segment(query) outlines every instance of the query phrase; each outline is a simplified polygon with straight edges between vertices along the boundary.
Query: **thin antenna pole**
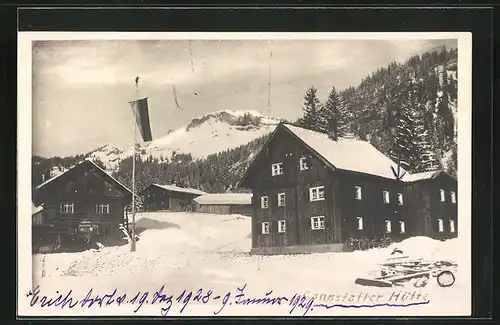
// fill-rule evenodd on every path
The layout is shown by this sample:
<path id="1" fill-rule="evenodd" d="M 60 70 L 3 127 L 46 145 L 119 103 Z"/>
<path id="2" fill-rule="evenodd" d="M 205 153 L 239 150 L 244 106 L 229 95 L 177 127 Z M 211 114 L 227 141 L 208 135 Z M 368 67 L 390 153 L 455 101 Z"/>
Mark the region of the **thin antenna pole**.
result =
<path id="1" fill-rule="evenodd" d="M 269 70 L 268 75 L 268 115 L 270 115 L 271 99 L 271 87 L 272 69 L 272 52 L 270 52 Z"/>
<path id="2" fill-rule="evenodd" d="M 271 115 L 271 86 L 272 68 L 272 52 L 271 50 L 269 59 L 268 76 L 268 109 L 267 116 L 270 117 Z M 269 123 L 266 128 L 269 129 Z"/>
<path id="3" fill-rule="evenodd" d="M 136 161 L 135 163 L 136 157 L 136 138 L 137 124 L 136 117 L 138 113 L 137 107 L 138 103 L 138 84 L 139 78 L 138 80 L 138 76 L 135 81 L 135 99 L 134 110 L 135 108 L 134 115 L 134 135 L 133 148 L 132 171 L 132 195 L 133 193 L 132 200 L 132 221 L 131 242 L 131 246 L 130 248 L 131 252 L 135 252 L 136 248 L 135 233 L 135 169 Z"/>

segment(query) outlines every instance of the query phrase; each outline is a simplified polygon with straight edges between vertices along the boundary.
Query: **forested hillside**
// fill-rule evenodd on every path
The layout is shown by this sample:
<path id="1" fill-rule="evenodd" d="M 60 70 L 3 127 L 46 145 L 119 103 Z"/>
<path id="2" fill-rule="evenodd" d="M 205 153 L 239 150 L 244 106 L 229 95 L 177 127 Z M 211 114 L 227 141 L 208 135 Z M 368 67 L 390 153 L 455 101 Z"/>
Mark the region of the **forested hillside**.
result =
<path id="1" fill-rule="evenodd" d="M 339 136 L 350 134 L 370 142 L 381 151 L 397 161 L 410 172 L 418 172 L 443 168 L 453 174 L 456 174 L 457 154 L 456 136 L 457 96 L 457 49 L 444 49 L 438 52 L 432 52 L 411 57 L 403 64 L 393 63 L 374 72 L 362 80 L 358 86 L 338 91 L 333 85 L 328 98 L 318 98 L 314 86 L 305 90 L 304 103 L 297 103 L 298 107 L 303 106 L 304 115 L 295 123 L 301 126 L 325 132 L 331 131 L 332 127 Z M 181 186 L 198 188 L 208 192 L 238 191 L 235 187 L 252 158 L 263 145 L 269 135 L 265 135 L 237 148 L 210 155 L 203 159 L 193 159 L 190 154 L 174 152 L 171 157 L 158 159 L 151 156 L 145 160 L 138 159 L 136 166 L 136 189 L 140 190 L 152 182 L 163 183 L 175 183 Z M 47 179 L 51 167 L 56 166 L 61 169 L 69 167 L 88 155 L 79 155 L 74 157 L 45 159 L 40 157 L 33 157 L 33 185 L 41 183 L 43 173 Z M 113 175 L 126 185 L 131 186 L 132 161 L 130 157 L 119 162 L 118 169 L 113 171 Z"/>
<path id="2" fill-rule="evenodd" d="M 307 90 L 304 99 L 304 115 L 297 123 L 304 127 L 325 132 L 334 129 L 339 137 L 349 133 L 368 141 L 381 151 L 402 165 L 408 172 L 422 172 L 442 168 L 456 174 L 457 155 L 456 132 L 457 98 L 457 51 L 444 49 L 439 52 L 426 53 L 421 56 L 416 55 L 410 58 L 403 64 L 391 63 L 388 67 L 379 69 L 361 81 L 359 86 L 338 91 L 333 87 L 328 97 L 323 102 L 316 96 L 316 90 L 313 85 Z"/>

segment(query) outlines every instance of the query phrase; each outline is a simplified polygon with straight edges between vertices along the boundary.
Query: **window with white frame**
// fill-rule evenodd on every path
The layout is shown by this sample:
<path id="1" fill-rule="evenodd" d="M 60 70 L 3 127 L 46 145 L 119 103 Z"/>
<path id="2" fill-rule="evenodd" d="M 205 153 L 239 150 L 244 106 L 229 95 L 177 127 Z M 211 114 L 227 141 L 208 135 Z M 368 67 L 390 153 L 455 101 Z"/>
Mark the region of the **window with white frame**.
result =
<path id="1" fill-rule="evenodd" d="M 437 219 L 437 224 L 438 232 L 443 232 L 444 230 L 443 224 L 443 220 L 441 219 Z"/>
<path id="2" fill-rule="evenodd" d="M 282 233 L 286 232 L 286 224 L 285 220 L 278 220 L 278 233 Z"/>
<path id="3" fill-rule="evenodd" d="M 386 220 L 384 221 L 385 223 L 385 232 L 387 233 L 391 233 L 392 229 L 391 221 L 390 220 Z"/>
<path id="4" fill-rule="evenodd" d="M 359 216 L 357 218 L 357 230 L 363 230 L 363 218 Z"/>
<path id="5" fill-rule="evenodd" d="M 451 202 L 455 204 L 456 202 L 456 193 L 453 191 L 451 191 Z"/>
<path id="6" fill-rule="evenodd" d="M 440 189 L 440 200 L 441 202 L 445 202 L 445 193 L 444 189 Z"/>
<path id="7" fill-rule="evenodd" d="M 403 221 L 399 221 L 400 233 L 403 234 L 405 233 L 405 222 Z"/>
<path id="8" fill-rule="evenodd" d="M 308 162 L 307 164 L 308 160 L 307 157 L 301 157 L 299 160 L 299 166 L 300 170 L 305 170 L 309 169 Z"/>
<path id="9" fill-rule="evenodd" d="M 262 222 L 262 234 L 269 234 L 269 222 Z"/>
<path id="10" fill-rule="evenodd" d="M 43 223 L 43 214 L 41 213 L 37 213 L 33 216 L 32 223 L 35 225 L 42 225 Z"/>
<path id="11" fill-rule="evenodd" d="M 355 199 L 357 200 L 361 200 L 362 198 L 362 188 L 359 186 L 355 186 Z"/>
<path id="12" fill-rule="evenodd" d="M 309 189 L 310 197 L 310 201 L 315 201 L 324 200 L 324 186 L 321 186 L 317 187 L 311 188 Z"/>
<path id="13" fill-rule="evenodd" d="M 272 164 L 271 170 L 272 176 L 282 175 L 283 173 L 283 163 L 274 163 L 276 164 Z"/>
<path id="14" fill-rule="evenodd" d="M 401 193 L 397 193 L 397 199 L 398 205 L 403 205 L 403 194 Z"/>
<path id="15" fill-rule="evenodd" d="M 390 196 L 388 191 L 383 191 L 383 201 L 386 205 L 387 204 L 390 202 Z"/>
<path id="16" fill-rule="evenodd" d="M 278 193 L 278 206 L 285 206 L 285 193 Z"/>
<path id="17" fill-rule="evenodd" d="M 109 204 L 96 204 L 96 213 L 99 214 L 109 214 Z"/>
<path id="18" fill-rule="evenodd" d="M 451 233 L 454 233 L 456 231 L 455 228 L 455 224 L 454 220 L 449 220 L 450 230 Z"/>
<path id="19" fill-rule="evenodd" d="M 74 203 L 61 203 L 60 206 L 60 213 L 67 214 L 74 214 Z"/>
<path id="20" fill-rule="evenodd" d="M 261 198 L 261 208 L 263 209 L 267 209 L 268 207 L 268 196 L 264 196 L 262 197 Z"/>
<path id="21" fill-rule="evenodd" d="M 325 229 L 324 220 L 324 216 L 317 216 L 315 217 L 311 217 L 311 229 L 316 230 L 321 229 Z"/>

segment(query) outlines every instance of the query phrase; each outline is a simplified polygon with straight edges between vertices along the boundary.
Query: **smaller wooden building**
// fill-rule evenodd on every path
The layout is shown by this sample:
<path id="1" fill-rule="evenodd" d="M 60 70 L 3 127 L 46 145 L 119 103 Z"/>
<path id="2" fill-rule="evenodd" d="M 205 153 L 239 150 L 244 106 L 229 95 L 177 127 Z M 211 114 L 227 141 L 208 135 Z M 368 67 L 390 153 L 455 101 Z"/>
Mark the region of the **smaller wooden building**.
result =
<path id="1" fill-rule="evenodd" d="M 218 193 L 216 194 L 206 194 L 198 197 L 193 200 L 193 211 L 201 213 L 224 214 L 239 214 L 248 216 L 252 216 L 252 193 Z"/>
<path id="2" fill-rule="evenodd" d="M 162 185 L 153 183 L 138 194 L 143 199 L 143 211 L 148 212 L 163 211 L 167 210 L 172 211 L 183 211 L 190 210 L 192 200 L 197 197 L 206 193 L 200 190 L 191 188 L 185 188 L 174 185 Z"/>
<path id="3" fill-rule="evenodd" d="M 404 180 L 405 184 L 405 195 L 408 199 L 408 203 L 405 211 L 410 221 L 408 231 L 415 236 L 427 236 L 436 239 L 444 239 L 453 238 L 458 236 L 458 208 L 457 179 L 444 171 L 435 171 L 413 174 L 405 176 Z"/>
<path id="4" fill-rule="evenodd" d="M 122 184 L 90 160 L 84 160 L 68 170 L 48 180 L 36 187 L 33 196 L 33 202 L 35 206 L 43 206 L 43 211 L 35 211 L 32 215 L 34 249 L 44 242 L 52 244 L 56 247 L 70 245 L 75 242 L 75 238 L 92 234 L 98 237 L 106 237 L 111 228 L 117 228 L 120 223 L 128 224 L 125 214 L 125 206 L 132 200 L 132 192 Z M 86 225 L 87 229 L 82 229 L 82 225 Z"/>

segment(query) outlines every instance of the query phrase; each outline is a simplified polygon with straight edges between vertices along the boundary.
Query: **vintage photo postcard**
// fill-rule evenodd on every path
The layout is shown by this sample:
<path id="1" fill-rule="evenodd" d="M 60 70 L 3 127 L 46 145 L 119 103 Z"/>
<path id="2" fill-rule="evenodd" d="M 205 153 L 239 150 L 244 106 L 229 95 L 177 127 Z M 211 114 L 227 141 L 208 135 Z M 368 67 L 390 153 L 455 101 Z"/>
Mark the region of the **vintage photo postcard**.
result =
<path id="1" fill-rule="evenodd" d="M 467 33 L 19 33 L 18 62 L 18 312 L 19 316 L 270 316 L 426 316 L 471 315 L 471 105 L 472 35 Z"/>

